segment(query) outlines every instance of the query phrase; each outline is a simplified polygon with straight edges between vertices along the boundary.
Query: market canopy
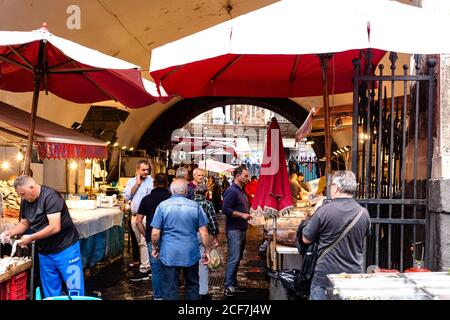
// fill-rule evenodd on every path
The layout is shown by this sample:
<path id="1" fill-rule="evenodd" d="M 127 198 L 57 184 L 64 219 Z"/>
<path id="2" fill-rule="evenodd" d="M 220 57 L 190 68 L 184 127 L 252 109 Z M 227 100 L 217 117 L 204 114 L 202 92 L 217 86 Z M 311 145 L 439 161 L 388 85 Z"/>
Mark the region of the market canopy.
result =
<path id="1" fill-rule="evenodd" d="M 0 31 L 0 89 L 15 92 L 33 92 L 33 97 L 31 109 L 31 120 L 29 125 L 27 147 L 25 156 L 24 173 L 28 173 L 30 166 L 31 152 L 40 91 L 51 92 L 61 98 L 77 103 L 91 103 L 109 100 L 115 100 L 128 107 L 133 108 L 143 107 L 157 102 L 158 98 L 151 95 L 143 81 L 140 68 L 135 65 L 54 35 L 48 31 L 46 23 L 40 29 L 26 32 L 20 31 Z"/>
<path id="2" fill-rule="evenodd" d="M 387 51 L 428 54 L 450 53 L 450 42 L 442 40 L 442 35 L 450 32 L 450 15 L 386 0 L 348 0 L 344 1 L 328 0 L 283 0 L 154 49 L 151 57 L 150 72 L 157 85 L 161 85 L 169 94 L 177 94 L 183 97 L 210 96 L 296 97 L 318 96 L 323 94 L 323 71 L 319 54 L 332 54 L 326 74 L 329 80 L 328 95 L 353 91 L 353 59 L 360 58 L 360 50 L 370 48 L 372 52 L 372 64 L 376 66 Z"/>
<path id="3" fill-rule="evenodd" d="M 108 156 L 106 143 L 93 137 L 88 136 L 45 119 L 37 117 L 36 122 L 35 135 L 39 156 L 42 159 L 96 158 L 104 159 Z M 0 134 L 5 133 L 9 136 L 23 137 L 22 141 L 26 144 L 26 135 L 29 130 L 30 114 L 27 112 L 0 101 Z"/>

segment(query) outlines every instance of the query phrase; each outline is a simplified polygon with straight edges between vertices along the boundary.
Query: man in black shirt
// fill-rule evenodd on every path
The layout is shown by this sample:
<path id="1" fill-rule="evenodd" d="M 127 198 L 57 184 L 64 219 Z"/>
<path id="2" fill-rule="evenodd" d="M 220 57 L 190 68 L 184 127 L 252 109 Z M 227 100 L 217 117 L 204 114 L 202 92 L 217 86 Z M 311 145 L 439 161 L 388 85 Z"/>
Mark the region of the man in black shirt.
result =
<path id="1" fill-rule="evenodd" d="M 29 176 L 19 176 L 15 181 L 14 186 L 18 195 L 22 197 L 20 212 L 20 221 L 15 227 L 2 233 L 0 237 L 10 242 L 10 237 L 23 234 L 30 228 L 33 233 L 22 236 L 18 243 L 22 247 L 28 246 L 32 241 L 36 241 L 37 247 L 39 252 L 40 274 L 43 292 L 45 297 L 61 296 L 62 292 L 62 281 L 64 280 L 69 291 L 77 291 L 78 295 L 84 295 L 84 283 L 82 262 L 79 244 L 79 235 L 70 216 L 67 206 L 63 198 L 52 188 L 38 184 Z"/>
<path id="2" fill-rule="evenodd" d="M 327 300 L 326 289 L 330 285 L 327 276 L 328 274 L 349 273 L 363 273 L 364 237 L 369 234 L 370 226 L 370 217 L 366 209 L 363 208 L 352 198 L 357 186 L 356 179 L 354 173 L 350 171 L 338 171 L 333 175 L 330 191 L 332 200 L 325 203 L 319 207 L 303 230 L 303 243 L 308 244 L 317 241 L 319 255 L 328 247 L 332 245 L 339 237 L 356 216 L 363 210 L 363 213 L 352 228 L 348 232 L 336 245 L 333 249 L 326 254 L 316 265 L 314 271 L 314 275 L 311 284 L 311 289 L 310 300 Z"/>
<path id="3" fill-rule="evenodd" d="M 144 197 L 141 202 L 138 210 L 136 224 L 141 234 L 145 237 L 147 244 L 149 253 L 151 269 L 152 269 L 152 278 L 153 300 L 162 300 L 161 277 L 161 263 L 159 259 L 152 256 L 152 248 L 151 237 L 152 229 L 151 225 L 156 209 L 160 203 L 170 198 L 172 194 L 167 190 L 168 184 L 167 174 L 158 173 L 155 177 L 154 182 L 154 188 L 151 193 Z M 144 229 L 143 223 L 144 215 L 146 218 L 146 225 Z"/>

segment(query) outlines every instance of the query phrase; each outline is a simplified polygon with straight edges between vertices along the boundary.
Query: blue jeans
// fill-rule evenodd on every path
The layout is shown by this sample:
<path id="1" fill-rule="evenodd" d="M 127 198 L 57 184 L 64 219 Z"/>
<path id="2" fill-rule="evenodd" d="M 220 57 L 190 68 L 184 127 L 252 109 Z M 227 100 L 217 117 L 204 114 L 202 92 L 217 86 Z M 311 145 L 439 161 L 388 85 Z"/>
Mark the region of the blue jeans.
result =
<path id="1" fill-rule="evenodd" d="M 203 264 L 202 259 L 199 262 L 199 294 L 202 295 L 207 295 L 208 293 L 208 286 L 209 270 L 207 265 Z M 200 252 L 202 258 L 205 250 L 204 246 L 200 243 Z"/>
<path id="2" fill-rule="evenodd" d="M 228 256 L 225 277 L 224 284 L 225 288 L 232 287 L 237 287 L 237 273 L 239 266 L 241 258 L 242 259 L 245 248 L 246 242 L 246 230 L 232 230 L 225 232 L 228 240 Z"/>
<path id="3" fill-rule="evenodd" d="M 162 296 L 164 300 L 179 300 L 179 276 L 180 272 L 184 272 L 185 286 L 185 300 L 200 300 L 199 291 L 199 269 L 198 262 L 193 265 L 189 267 L 175 267 L 167 266 L 161 263 L 162 278 L 161 276 L 162 283 L 161 287 L 162 289 Z"/>
<path id="4" fill-rule="evenodd" d="M 311 285 L 310 294 L 309 300 L 329 300 L 326 293 L 326 288 L 314 285 Z"/>
<path id="5" fill-rule="evenodd" d="M 161 299 L 162 297 L 161 280 L 161 272 L 162 265 L 159 258 L 156 258 L 152 256 L 152 243 L 148 242 L 147 246 L 148 248 L 152 273 L 152 281 L 153 295 L 153 299 Z"/>
<path id="6" fill-rule="evenodd" d="M 53 254 L 39 254 L 39 262 L 41 283 L 44 297 L 62 296 L 62 282 L 64 280 L 70 295 L 72 291 L 76 291 L 78 295 L 83 296 L 84 294 L 84 277 L 82 265 L 82 261 L 79 243 L 79 241 L 60 252 Z"/>

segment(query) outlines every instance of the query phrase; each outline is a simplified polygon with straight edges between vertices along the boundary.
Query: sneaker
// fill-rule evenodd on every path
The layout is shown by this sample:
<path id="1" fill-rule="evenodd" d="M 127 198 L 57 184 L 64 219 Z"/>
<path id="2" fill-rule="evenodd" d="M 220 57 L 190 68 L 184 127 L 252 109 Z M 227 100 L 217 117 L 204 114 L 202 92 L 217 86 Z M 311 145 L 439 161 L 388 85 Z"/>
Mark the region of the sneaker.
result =
<path id="1" fill-rule="evenodd" d="M 134 275 L 129 278 L 130 280 L 131 281 L 135 281 L 133 282 L 148 280 L 150 279 L 150 272 L 144 273 L 139 271 L 134 274 Z"/>
<path id="2" fill-rule="evenodd" d="M 236 294 L 235 288 L 233 287 L 226 287 L 224 291 L 224 295 L 228 297 L 234 297 Z"/>

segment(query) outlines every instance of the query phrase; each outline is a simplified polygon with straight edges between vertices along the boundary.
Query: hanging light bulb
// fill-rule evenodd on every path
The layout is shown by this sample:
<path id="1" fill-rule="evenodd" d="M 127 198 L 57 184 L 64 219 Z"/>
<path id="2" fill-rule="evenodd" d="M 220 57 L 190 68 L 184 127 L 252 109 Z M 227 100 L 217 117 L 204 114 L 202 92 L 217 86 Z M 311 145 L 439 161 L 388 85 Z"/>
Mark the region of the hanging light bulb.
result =
<path id="1" fill-rule="evenodd" d="M 6 161 L 6 160 L 2 162 L 1 166 L 2 170 L 8 170 L 10 169 L 10 165 L 8 161 Z"/>
<path id="2" fill-rule="evenodd" d="M 24 158 L 22 153 L 20 152 L 18 152 L 16 156 L 16 160 L 18 161 L 22 161 Z"/>
<path id="3" fill-rule="evenodd" d="M 76 162 L 75 163 L 74 161 L 70 163 L 69 168 L 72 170 L 76 170 L 78 166 Z"/>

